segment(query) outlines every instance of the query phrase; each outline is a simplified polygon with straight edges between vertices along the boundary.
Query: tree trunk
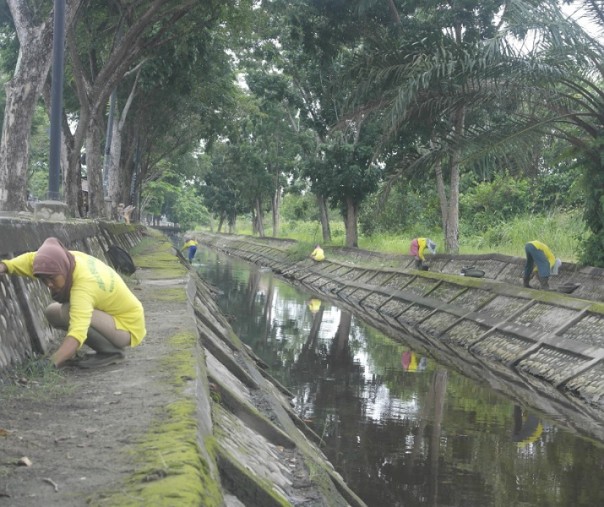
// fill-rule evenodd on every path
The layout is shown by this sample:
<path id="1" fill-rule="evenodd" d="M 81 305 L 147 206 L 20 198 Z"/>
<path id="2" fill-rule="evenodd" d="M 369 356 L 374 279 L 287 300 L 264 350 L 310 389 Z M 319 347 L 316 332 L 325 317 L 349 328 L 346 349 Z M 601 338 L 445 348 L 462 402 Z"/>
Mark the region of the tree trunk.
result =
<path id="1" fill-rule="evenodd" d="M 278 237 L 280 230 L 280 209 L 282 189 L 279 185 L 277 185 L 274 192 L 272 200 L 272 213 L 273 233 L 273 237 Z"/>
<path id="2" fill-rule="evenodd" d="M 358 247 L 358 231 L 357 224 L 358 206 L 349 195 L 346 199 L 346 215 L 345 219 L 346 239 L 346 247 Z"/>
<path id="3" fill-rule="evenodd" d="M 141 67 L 139 66 L 128 98 L 121 113 L 118 113 L 117 100 L 112 125 L 111 145 L 109 149 L 108 178 L 108 196 L 111 202 L 112 216 L 115 212 L 119 202 L 126 202 L 126 196 L 123 191 L 125 184 L 128 180 L 128 176 L 125 165 L 120 164 L 122 151 L 122 142 L 125 123 L 134 98 L 140 74 Z"/>
<path id="4" fill-rule="evenodd" d="M 323 195 L 317 195 L 317 201 L 319 209 L 320 220 L 322 228 L 322 235 L 324 243 L 331 243 L 331 234 L 329 221 L 327 201 Z"/>
<path id="5" fill-rule="evenodd" d="M 435 171 L 436 177 L 437 191 L 439 198 L 443 231 L 446 238 L 448 226 L 448 200 L 446 192 L 446 188 L 442 171 L 442 161 L 440 161 L 436 164 Z"/>
<path id="6" fill-rule="evenodd" d="M 103 136 L 102 128 L 95 122 L 91 122 L 88 130 L 88 136 L 86 140 L 86 163 L 87 169 L 88 191 L 89 217 L 93 218 L 97 218 L 105 216 L 104 207 L 104 199 L 102 169 L 102 159 L 101 140 Z"/>
<path id="7" fill-rule="evenodd" d="M 74 210 L 74 216 L 83 218 L 87 216 L 87 203 L 85 201 L 82 189 L 81 164 L 78 156 L 78 170 L 73 174 L 66 170 L 69 166 L 69 161 L 73 152 L 73 136 L 70 130 L 68 118 L 63 110 L 62 117 L 61 148 L 61 157 L 63 197 L 69 210 Z M 42 95 L 48 115 L 50 116 L 51 108 L 51 84 L 48 79 L 44 85 Z"/>
<path id="8" fill-rule="evenodd" d="M 263 222 L 263 214 L 261 200 L 256 198 L 255 203 L 256 227 L 259 237 L 265 237 L 265 234 Z"/>
<path id="9" fill-rule="evenodd" d="M 447 252 L 456 255 L 459 250 L 458 234 L 459 224 L 459 190 L 461 151 L 455 147 L 451 156 L 451 166 L 450 183 L 449 202 L 447 218 L 447 225 L 445 241 Z M 465 108 L 461 107 L 454 114 L 454 135 L 457 141 L 463 134 L 465 119 Z M 458 147 L 458 142 L 453 145 Z"/>
<path id="10" fill-rule="evenodd" d="M 0 210 L 13 211 L 25 210 L 27 201 L 27 173 L 29 154 L 29 142 L 31 125 L 37 102 L 50 68 L 53 42 L 52 18 L 47 19 L 37 27 L 31 26 L 31 20 L 27 18 L 28 13 L 27 4 L 19 0 L 7 0 L 13 19 L 19 41 L 19 54 L 13 76 L 5 85 L 6 100 L 0 147 Z"/>
<path id="11" fill-rule="evenodd" d="M 53 13 L 38 26 L 33 26 L 28 3 L 21 0 L 5 0 L 13 20 L 19 44 L 19 54 L 13 76 L 5 85 L 6 101 L 0 148 L 0 210 L 26 210 L 27 190 L 27 173 L 31 124 L 38 98 L 41 93 L 51 65 L 53 44 Z M 82 0 L 67 0 L 65 11 L 65 27 L 69 26 Z"/>

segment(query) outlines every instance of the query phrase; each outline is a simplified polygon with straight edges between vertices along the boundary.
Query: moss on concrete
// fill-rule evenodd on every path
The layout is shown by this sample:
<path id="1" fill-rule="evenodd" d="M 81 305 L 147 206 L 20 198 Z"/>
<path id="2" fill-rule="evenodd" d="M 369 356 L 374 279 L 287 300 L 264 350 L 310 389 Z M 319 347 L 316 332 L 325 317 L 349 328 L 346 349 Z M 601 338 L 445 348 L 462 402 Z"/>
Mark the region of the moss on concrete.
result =
<path id="1" fill-rule="evenodd" d="M 184 332 L 171 336 L 168 341 L 171 351 L 161 363 L 162 371 L 168 373 L 167 382 L 174 388 L 176 401 L 167 406 L 165 412 L 152 424 L 136 446 L 129 451 L 134 457 L 136 470 L 119 490 L 112 493 L 103 494 L 88 503 L 92 505 L 149 506 L 153 505 L 204 506 L 210 507 L 223 505 L 222 489 L 220 483 L 212 474 L 210 466 L 203 457 L 200 451 L 196 399 L 183 393 L 185 384 L 196 379 L 196 335 L 191 332 Z"/>
<path id="2" fill-rule="evenodd" d="M 187 301 L 187 296 L 183 288 L 169 288 L 157 287 L 152 290 L 150 288 L 146 290 L 150 291 L 153 296 L 153 298 L 159 301 L 168 301 L 181 303 Z"/>
<path id="3" fill-rule="evenodd" d="M 176 253 L 174 248 L 170 242 L 162 235 L 156 237 L 153 233 L 150 238 L 145 238 L 130 251 L 131 255 L 137 268 L 144 270 L 153 270 L 153 279 L 160 279 L 181 278 L 185 276 L 187 272 L 186 267 L 179 262 L 175 262 Z"/>

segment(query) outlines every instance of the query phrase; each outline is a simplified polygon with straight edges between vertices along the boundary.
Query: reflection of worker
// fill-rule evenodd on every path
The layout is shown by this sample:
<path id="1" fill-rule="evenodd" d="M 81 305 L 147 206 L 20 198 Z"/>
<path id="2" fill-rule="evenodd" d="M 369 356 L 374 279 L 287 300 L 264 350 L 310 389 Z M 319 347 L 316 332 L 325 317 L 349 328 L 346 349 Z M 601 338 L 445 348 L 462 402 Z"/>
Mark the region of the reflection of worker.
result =
<path id="1" fill-rule="evenodd" d="M 426 248 L 431 252 L 429 253 L 436 254 L 436 244 L 431 239 L 427 238 L 416 238 L 411 241 L 410 247 L 409 254 L 415 258 L 415 268 L 421 270 L 427 270 L 428 266 L 424 264 L 425 258 L 424 251 L 425 253 Z"/>
<path id="2" fill-rule="evenodd" d="M 181 251 L 188 250 L 188 259 L 191 264 L 195 256 L 197 250 L 198 242 L 191 237 L 188 236 L 183 239 L 185 239 L 185 243 L 181 249 Z"/>
<path id="3" fill-rule="evenodd" d="M 312 314 L 316 314 L 319 310 L 321 306 L 321 302 L 320 300 L 315 298 L 311 298 L 308 303 L 308 307 Z"/>
<path id="4" fill-rule="evenodd" d="M 323 261 L 325 259 L 325 255 L 323 249 L 319 246 L 321 245 L 317 244 L 314 249 L 310 256 L 314 261 L 319 262 Z"/>
<path id="5" fill-rule="evenodd" d="M 25 253 L 10 260 L 0 261 L 0 274 L 5 273 L 39 279 L 48 287 L 54 301 L 44 311 L 51 326 L 66 330 L 66 335 L 62 343 L 50 359 L 53 365 L 60 366 L 73 357 L 84 343 L 97 352 L 91 358 L 76 364 L 81 367 L 90 368 L 112 364 L 124 358 L 124 349 L 129 346 L 133 347 L 139 344 L 146 334 L 143 307 L 118 274 L 110 267 L 98 259 L 83 252 L 67 250 L 57 238 L 49 237 L 37 251 Z"/>
<path id="6" fill-rule="evenodd" d="M 403 351 L 401 358 L 401 363 L 403 367 L 404 371 L 408 372 L 425 371 L 427 364 L 427 358 L 423 356 L 418 359 L 417 354 L 413 351 Z"/>
<path id="7" fill-rule="evenodd" d="M 548 246 L 541 242 L 537 241 L 531 241 L 525 244 L 526 262 L 523 274 L 523 283 L 524 287 L 530 287 L 530 279 L 536 270 L 541 289 L 545 290 L 549 290 L 549 278 L 550 274 L 557 275 L 560 267 L 562 263 L 560 259 L 556 259 Z"/>
<path id="8" fill-rule="evenodd" d="M 539 419 L 535 416 L 531 414 L 523 414 L 522 408 L 515 404 L 513 413 L 514 425 L 512 439 L 519 447 L 523 447 L 538 440 L 543 431 L 543 427 Z"/>

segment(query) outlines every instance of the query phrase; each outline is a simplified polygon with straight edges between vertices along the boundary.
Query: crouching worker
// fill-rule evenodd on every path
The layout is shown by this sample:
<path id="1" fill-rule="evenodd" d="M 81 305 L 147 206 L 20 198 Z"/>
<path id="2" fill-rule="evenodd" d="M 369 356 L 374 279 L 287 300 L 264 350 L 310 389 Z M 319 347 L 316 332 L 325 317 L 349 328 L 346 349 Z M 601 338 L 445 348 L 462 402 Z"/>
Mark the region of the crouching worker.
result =
<path id="1" fill-rule="evenodd" d="M 525 244 L 526 261 L 523 274 L 523 283 L 524 287 L 530 288 L 530 280 L 536 270 L 540 288 L 544 290 L 549 290 L 549 279 L 550 275 L 557 275 L 560 267 L 562 263 L 560 259 L 556 259 L 548 246 L 541 242 L 537 241 L 530 241 Z"/>
<path id="2" fill-rule="evenodd" d="M 424 253 L 427 248 L 430 253 L 434 255 L 436 251 L 437 244 L 428 238 L 416 238 L 411 241 L 409 254 L 415 258 L 415 268 L 419 270 L 427 270 L 428 266 L 423 263 L 426 261 Z"/>
<path id="3" fill-rule="evenodd" d="M 75 356 L 77 351 L 84 343 L 96 352 L 87 359 L 71 362 L 83 368 L 94 368 L 116 363 L 124 358 L 124 349 L 129 346 L 134 347 L 142 341 L 146 333 L 143 306 L 127 286 L 117 272 L 100 260 L 83 252 L 67 250 L 57 238 L 47 238 L 37 251 L 23 254 L 12 259 L 0 261 L 0 274 L 20 275 L 38 279 L 48 287 L 54 301 L 46 308 L 45 315 L 52 326 L 66 331 L 65 339 L 49 359 L 58 368 Z"/>
<path id="4" fill-rule="evenodd" d="M 323 250 L 318 243 L 310 255 L 310 258 L 317 262 L 321 262 L 321 261 L 325 260 L 325 255 Z"/>

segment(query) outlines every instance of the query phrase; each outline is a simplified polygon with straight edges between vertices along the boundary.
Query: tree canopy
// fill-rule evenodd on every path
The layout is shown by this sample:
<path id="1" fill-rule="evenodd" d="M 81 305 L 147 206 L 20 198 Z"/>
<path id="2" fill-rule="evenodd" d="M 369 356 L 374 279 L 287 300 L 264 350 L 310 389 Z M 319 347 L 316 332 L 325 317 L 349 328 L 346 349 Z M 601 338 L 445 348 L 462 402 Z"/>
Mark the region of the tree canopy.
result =
<path id="1" fill-rule="evenodd" d="M 272 214 L 272 234 L 279 234 L 282 198 L 290 193 L 314 196 L 325 242 L 331 239 L 329 212 L 339 211 L 345 224 L 347 246 L 358 246 L 358 223 L 363 231 L 440 225 L 448 252 L 459 250 L 460 216 L 473 216 L 479 229 L 496 220 L 557 207 L 582 209 L 584 216 L 583 262 L 604 266 L 604 176 L 601 153 L 604 98 L 602 67 L 604 48 L 599 40 L 562 13 L 559 1 L 365 0 L 164 1 L 158 0 L 123 1 L 69 0 L 67 5 L 66 82 L 64 97 L 63 195 L 75 215 L 110 218 L 117 201 L 138 205 L 141 215 L 163 215 L 188 226 L 216 221 L 232 228 L 238 216 L 250 215 L 256 233 L 264 236 L 268 212 Z M 28 195 L 41 197 L 46 158 L 42 132 L 47 126 L 41 112 L 49 110 L 52 0 L 6 1 L 0 11 L 0 61 L 5 83 L 3 136 L 0 146 L 0 209 L 24 209 Z M 604 29 L 602 2 L 579 0 L 594 28 Z M 88 178 L 88 210 L 81 208 L 81 177 Z M 389 206 L 400 211 L 369 219 L 371 213 Z M 86 151 L 86 173 L 81 168 L 82 150 Z"/>

